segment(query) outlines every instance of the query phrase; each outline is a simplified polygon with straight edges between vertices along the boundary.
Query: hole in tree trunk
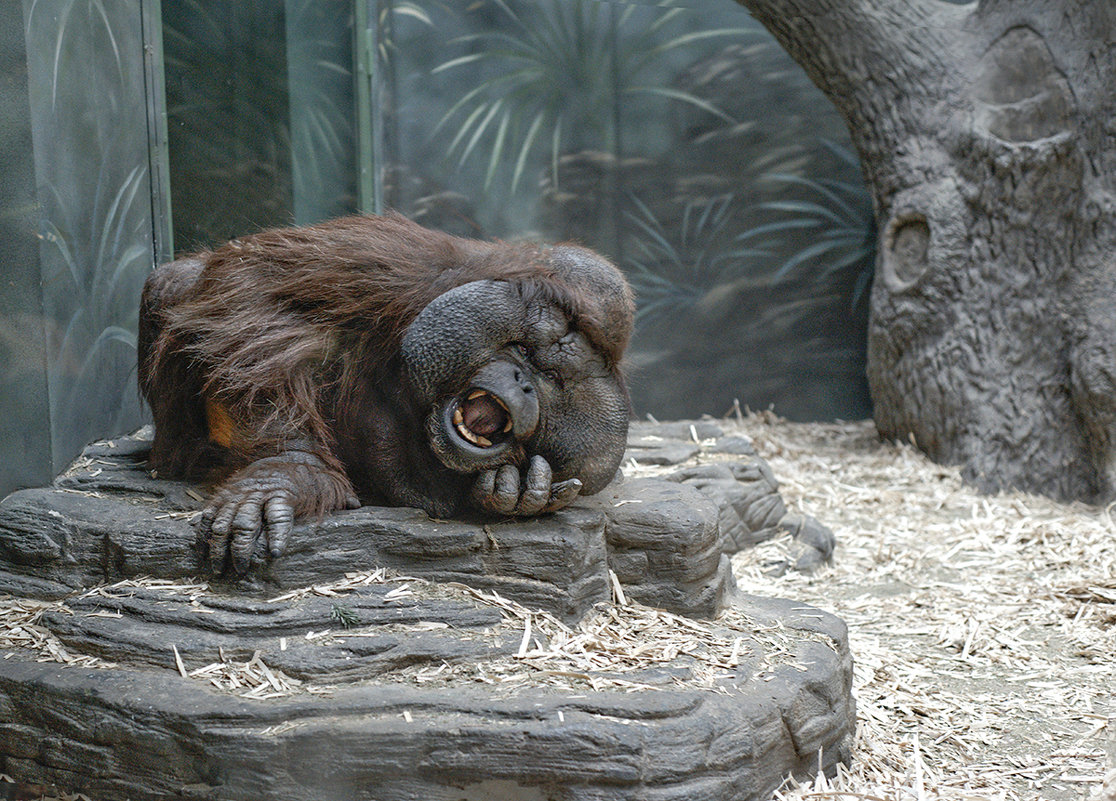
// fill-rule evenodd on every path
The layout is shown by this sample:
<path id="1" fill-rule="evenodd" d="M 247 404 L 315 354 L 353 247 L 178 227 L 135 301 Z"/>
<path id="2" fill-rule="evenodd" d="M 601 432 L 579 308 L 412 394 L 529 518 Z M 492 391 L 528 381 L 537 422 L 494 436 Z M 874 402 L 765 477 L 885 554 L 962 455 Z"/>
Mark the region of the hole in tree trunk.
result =
<path id="1" fill-rule="evenodd" d="M 929 268 L 928 255 L 930 230 L 926 219 L 919 214 L 892 221 L 886 240 L 883 262 L 884 276 L 891 290 L 900 291 L 911 287 Z"/>

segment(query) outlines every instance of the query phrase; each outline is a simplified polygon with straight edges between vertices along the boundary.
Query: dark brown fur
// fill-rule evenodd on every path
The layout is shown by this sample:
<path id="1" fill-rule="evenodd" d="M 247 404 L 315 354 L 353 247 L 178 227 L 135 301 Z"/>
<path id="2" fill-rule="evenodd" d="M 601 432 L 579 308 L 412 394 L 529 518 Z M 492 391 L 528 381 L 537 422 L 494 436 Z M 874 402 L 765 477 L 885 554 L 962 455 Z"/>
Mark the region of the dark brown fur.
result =
<path id="1" fill-rule="evenodd" d="M 213 251 L 182 259 L 156 272 L 145 288 L 140 336 L 140 386 L 152 408 L 157 428 L 150 464 L 163 474 L 219 480 L 253 462 L 294 448 L 320 458 L 328 475 L 315 498 L 299 498 L 295 514 L 319 513 L 342 507 L 354 491 L 337 453 L 337 420 L 365 413 L 363 396 L 370 382 L 394 382 L 402 333 L 429 302 L 453 287 L 483 279 L 517 281 L 523 293 L 537 293 L 561 307 L 613 366 L 627 345 L 628 331 L 609 330 L 610 320 L 601 319 L 593 302 L 547 267 L 545 246 L 469 241 L 422 228 L 397 214 L 383 217 L 348 217 L 312 227 L 272 230 L 235 240 Z M 234 433 L 226 449 L 212 444 L 206 418 L 206 401 L 218 405 L 232 422 Z"/>

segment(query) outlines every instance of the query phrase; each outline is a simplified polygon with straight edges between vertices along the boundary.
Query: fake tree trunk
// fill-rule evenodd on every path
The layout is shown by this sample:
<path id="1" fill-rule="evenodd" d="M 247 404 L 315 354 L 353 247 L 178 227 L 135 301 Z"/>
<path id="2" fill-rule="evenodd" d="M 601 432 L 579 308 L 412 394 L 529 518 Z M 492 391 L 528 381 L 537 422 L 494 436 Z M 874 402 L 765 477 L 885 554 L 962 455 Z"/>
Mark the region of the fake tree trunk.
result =
<path id="1" fill-rule="evenodd" d="M 910 439 L 938 462 L 962 464 L 966 478 L 987 491 L 1013 487 L 1065 499 L 1104 500 L 1116 489 L 1116 23 L 1114 0 L 982 0 L 965 5 L 925 0 L 739 0 L 771 31 L 843 113 L 862 161 L 879 223 L 878 257 L 869 334 L 868 370 L 878 428 L 884 437 Z"/>

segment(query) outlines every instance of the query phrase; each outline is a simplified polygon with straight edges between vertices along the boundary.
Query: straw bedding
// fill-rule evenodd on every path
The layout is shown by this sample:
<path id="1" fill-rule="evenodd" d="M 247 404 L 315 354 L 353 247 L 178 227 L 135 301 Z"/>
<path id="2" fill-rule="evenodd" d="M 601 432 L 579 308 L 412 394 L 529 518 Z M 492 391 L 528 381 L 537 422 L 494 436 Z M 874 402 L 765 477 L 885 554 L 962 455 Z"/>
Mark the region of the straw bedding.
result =
<path id="1" fill-rule="evenodd" d="M 855 799 L 897 801 L 931 799 L 1116 799 L 1116 510 L 1061 504 L 1017 492 L 984 497 L 963 484 L 956 469 L 932 464 L 910 445 L 880 443 L 871 423 L 791 424 L 765 412 L 721 422 L 726 434 L 745 433 L 773 468 L 788 506 L 817 517 L 836 531 L 839 544 L 834 564 L 812 574 L 779 572 L 793 543 L 779 538 L 734 556 L 736 579 L 745 592 L 797 599 L 837 614 L 848 623 L 855 660 L 859 725 L 853 762 L 833 778 L 800 785 L 791 781 L 775 796 L 780 799 Z M 623 675 L 683 652 L 708 669 L 695 675 L 709 681 L 742 656 L 734 650 L 733 631 L 747 631 L 748 621 L 729 616 L 711 623 L 691 621 L 626 602 L 619 586 L 613 602 L 572 630 L 548 616 L 464 587 L 446 587 L 443 592 L 467 593 L 503 609 L 506 624 L 492 636 L 512 637 L 520 644 L 515 659 L 454 669 L 454 676 L 415 672 L 413 682 L 481 681 L 508 692 L 525 681 L 653 692 Z M 179 671 L 232 693 L 261 697 L 298 692 L 328 692 L 328 688 L 307 687 L 270 669 L 257 657 L 243 664 L 230 661 Z M 42 658 L 94 667 L 98 660 L 69 653 L 36 622 L 44 603 L 0 597 L 0 647 L 35 648 Z M 339 595 L 361 583 L 392 581 L 403 595 L 419 584 L 381 571 L 307 591 Z M 353 636 L 340 625 L 320 637 Z M 164 582 L 170 592 L 189 591 L 183 584 Z M 778 657 L 777 631 L 769 642 Z"/>
<path id="2" fill-rule="evenodd" d="M 1063 504 L 1017 492 L 984 497 L 962 483 L 958 470 L 933 464 L 911 446 L 880 443 L 872 424 L 790 424 L 764 413 L 737 419 L 779 479 L 785 500 L 833 527 L 839 542 L 834 564 L 812 575 L 789 573 L 775 579 L 763 571 L 787 544 L 774 540 L 733 559 L 738 582 L 746 590 L 801 600 L 837 614 L 848 623 L 856 668 L 858 730 L 853 762 L 834 779 L 783 789 L 780 799 L 1116 799 L 1116 774 L 1104 775 L 1116 765 L 1116 586 L 1116 510 Z"/>

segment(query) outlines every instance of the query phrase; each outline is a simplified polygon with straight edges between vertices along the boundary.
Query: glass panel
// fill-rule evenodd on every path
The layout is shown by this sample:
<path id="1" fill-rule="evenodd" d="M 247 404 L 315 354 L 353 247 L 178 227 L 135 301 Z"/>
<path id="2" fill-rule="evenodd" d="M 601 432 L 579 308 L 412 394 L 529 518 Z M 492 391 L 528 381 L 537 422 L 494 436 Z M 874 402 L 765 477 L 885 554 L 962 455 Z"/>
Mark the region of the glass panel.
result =
<path id="1" fill-rule="evenodd" d="M 352 65 L 352 0 L 286 0 L 287 57 L 289 78 L 294 219 L 297 224 L 308 224 L 352 212 L 357 207 Z"/>
<path id="2" fill-rule="evenodd" d="M 39 240 L 35 237 L 38 212 L 35 189 L 27 66 L 22 7 L 15 3 L 0 3 L 0 278 L 0 463 L 0 497 L 15 488 L 43 483 L 51 476 L 49 425 L 46 384 L 46 361 L 40 285 Z"/>
<path id="3" fill-rule="evenodd" d="M 172 199 L 176 248 L 184 252 L 218 244 L 243 233 L 294 222 L 309 223 L 351 211 L 356 207 L 351 64 L 351 0 L 185 0 L 164 4 L 163 15 Z"/>
<path id="4" fill-rule="evenodd" d="M 163 5 L 163 19 L 170 169 L 175 248 L 188 251 L 225 241 L 248 230 L 291 222 L 292 188 L 286 71 L 285 23 L 282 4 L 264 0 L 185 0 Z"/>
<path id="5" fill-rule="evenodd" d="M 135 331 L 140 288 L 154 260 L 142 6 L 140 0 L 120 0 L 110 4 L 88 0 L 24 0 L 35 171 L 40 207 L 39 238 L 53 461 L 56 470 L 64 466 L 88 440 L 134 428 L 142 418 L 135 382 Z"/>
<path id="6" fill-rule="evenodd" d="M 386 204 L 427 225 L 464 235 L 579 240 L 613 257 L 628 274 L 639 294 L 639 318 L 631 355 L 631 384 L 636 412 L 671 417 L 727 412 L 736 401 L 798 419 L 857 418 L 870 413 L 863 365 L 868 292 L 874 256 L 871 206 L 845 128 L 830 104 L 764 30 L 735 3 L 607 2 L 600 0 L 479 0 L 466 4 L 425 0 L 371 0 L 368 13 L 376 35 L 375 119 L 362 121 L 378 135 L 379 178 Z"/>

